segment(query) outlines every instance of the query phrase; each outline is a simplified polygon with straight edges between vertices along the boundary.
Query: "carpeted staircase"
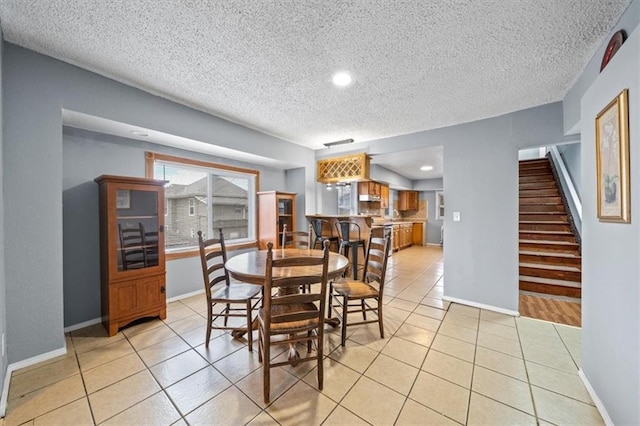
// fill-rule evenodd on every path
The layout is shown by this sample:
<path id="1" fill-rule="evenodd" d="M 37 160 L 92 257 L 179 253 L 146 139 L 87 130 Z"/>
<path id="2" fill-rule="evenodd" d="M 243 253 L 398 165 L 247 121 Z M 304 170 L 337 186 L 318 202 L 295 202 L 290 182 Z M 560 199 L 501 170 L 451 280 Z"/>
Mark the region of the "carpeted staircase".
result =
<path id="1" fill-rule="evenodd" d="M 581 263 L 580 248 L 572 231 L 558 187 L 548 158 L 519 161 L 519 284 L 520 290 L 579 298 L 581 297 Z"/>

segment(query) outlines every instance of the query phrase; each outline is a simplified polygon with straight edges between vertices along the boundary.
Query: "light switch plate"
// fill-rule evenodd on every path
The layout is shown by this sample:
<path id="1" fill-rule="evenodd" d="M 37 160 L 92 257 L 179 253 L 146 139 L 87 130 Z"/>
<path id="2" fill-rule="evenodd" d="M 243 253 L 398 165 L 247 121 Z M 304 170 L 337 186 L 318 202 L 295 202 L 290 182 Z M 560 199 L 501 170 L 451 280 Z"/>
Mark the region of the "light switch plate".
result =
<path id="1" fill-rule="evenodd" d="M 460 212 L 453 212 L 453 221 L 455 222 L 459 222 L 461 220 L 461 216 Z"/>

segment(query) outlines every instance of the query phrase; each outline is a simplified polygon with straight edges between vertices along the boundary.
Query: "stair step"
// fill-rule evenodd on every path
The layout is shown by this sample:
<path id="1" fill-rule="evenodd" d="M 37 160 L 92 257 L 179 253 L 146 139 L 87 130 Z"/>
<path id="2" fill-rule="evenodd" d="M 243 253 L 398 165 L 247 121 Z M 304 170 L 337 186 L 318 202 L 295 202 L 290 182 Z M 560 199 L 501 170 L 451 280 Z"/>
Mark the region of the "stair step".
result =
<path id="1" fill-rule="evenodd" d="M 547 213 L 550 212 L 555 212 L 564 213 L 565 209 L 563 204 L 536 205 L 529 205 L 525 204 L 519 206 L 519 210 L 520 214 L 526 213 L 533 214 L 537 212 Z"/>
<path id="2" fill-rule="evenodd" d="M 578 298 L 581 298 L 581 288 L 573 286 L 565 285 L 567 282 L 560 280 L 555 280 L 532 277 L 520 276 L 519 286 L 520 290 L 541 293 Z M 571 283 L 575 285 L 577 283 Z"/>
<path id="3" fill-rule="evenodd" d="M 575 242 L 575 238 L 572 232 L 562 231 L 525 231 L 519 230 L 519 239 L 522 240 L 550 241 L 558 241 Z"/>
<path id="4" fill-rule="evenodd" d="M 527 183 L 532 183 L 553 182 L 555 185 L 555 180 L 553 176 L 554 175 L 550 175 L 546 174 L 546 175 L 521 176 L 519 178 L 519 182 L 520 184 Z"/>
<path id="5" fill-rule="evenodd" d="M 568 253 L 579 255 L 579 245 L 576 243 L 560 241 L 547 241 L 525 240 L 519 240 L 519 250 L 539 252 Z"/>
<path id="6" fill-rule="evenodd" d="M 550 196 L 528 197 L 520 198 L 519 201 L 520 205 L 526 204 L 530 205 L 533 204 L 562 204 L 562 200 L 559 195 L 557 196 Z"/>
<path id="7" fill-rule="evenodd" d="M 555 222 L 568 223 L 567 216 L 564 212 L 532 212 L 524 213 L 520 212 L 519 217 L 519 222 L 526 221 L 548 221 Z"/>
<path id="8" fill-rule="evenodd" d="M 548 189 L 552 189 L 557 188 L 556 181 L 545 181 L 539 182 L 533 181 L 535 182 L 520 182 L 519 187 L 520 191 L 525 190 L 533 190 Z"/>
<path id="9" fill-rule="evenodd" d="M 562 253 L 526 251 L 519 251 L 519 261 L 522 262 L 533 263 L 547 265 L 553 265 L 572 266 L 577 268 L 581 268 L 581 256 L 567 253 Z"/>
<path id="10" fill-rule="evenodd" d="M 558 285 L 575 288 L 581 288 L 581 283 L 573 281 L 569 281 L 565 280 L 536 277 L 520 275 L 519 278 L 520 281 L 525 281 L 534 282 L 539 284 Z"/>
<path id="11" fill-rule="evenodd" d="M 581 282 L 581 272 L 579 268 L 561 265 L 546 265 L 531 263 L 521 263 L 519 265 L 519 272 L 520 276 L 542 278 L 559 280 L 571 282 Z"/>
<path id="12" fill-rule="evenodd" d="M 559 192 L 555 186 L 553 188 L 535 189 L 520 189 L 519 194 L 519 198 L 537 197 L 560 196 Z"/>
<path id="13" fill-rule="evenodd" d="M 546 158 L 540 158 L 542 159 L 530 160 L 525 160 L 519 161 L 519 167 L 520 169 L 524 169 L 549 166 L 549 160 Z"/>
<path id="14" fill-rule="evenodd" d="M 525 231 L 571 231 L 570 225 L 565 221 L 532 221 L 520 220 L 519 225 L 519 229 Z"/>
<path id="15" fill-rule="evenodd" d="M 520 169 L 519 172 L 519 177 L 530 176 L 553 176 L 553 174 L 550 167 L 546 166 L 548 167 L 533 168 L 527 169 Z"/>

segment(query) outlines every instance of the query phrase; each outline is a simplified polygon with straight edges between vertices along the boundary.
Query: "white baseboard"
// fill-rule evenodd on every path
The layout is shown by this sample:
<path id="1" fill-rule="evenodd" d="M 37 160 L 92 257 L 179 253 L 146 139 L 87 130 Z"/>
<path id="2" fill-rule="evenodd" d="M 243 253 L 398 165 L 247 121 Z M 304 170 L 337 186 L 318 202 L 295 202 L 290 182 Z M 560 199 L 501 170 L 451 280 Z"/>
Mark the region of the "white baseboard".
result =
<path id="1" fill-rule="evenodd" d="M 582 370 L 583 369 L 579 369 L 578 374 L 584 385 L 587 391 L 593 400 L 595 405 L 607 426 L 614 426 L 614 424 L 602 402 L 591 385 L 589 381 Z"/>
<path id="2" fill-rule="evenodd" d="M 5 375 L 5 379 L 2 392 L 2 396 L 0 400 L 0 418 L 5 416 L 7 404 L 9 387 L 11 378 L 13 372 L 26 367 L 63 355 L 67 354 L 66 341 L 64 347 L 42 354 L 14 363 L 8 365 Z"/>
<path id="3" fill-rule="evenodd" d="M 488 310 L 513 316 L 517 317 L 520 316 L 519 312 L 505 309 L 493 306 L 475 302 L 442 295 L 442 299 L 448 301 L 466 305 L 482 309 Z"/>
<path id="4" fill-rule="evenodd" d="M 101 317 L 86 321 L 73 325 L 64 328 L 64 333 L 66 333 L 77 330 L 94 325 L 100 323 L 101 323 L 102 319 Z"/>
<path id="5" fill-rule="evenodd" d="M 204 293 L 204 289 L 196 291 L 188 293 L 187 293 L 167 299 L 167 303 L 175 302 L 176 301 L 194 296 Z"/>

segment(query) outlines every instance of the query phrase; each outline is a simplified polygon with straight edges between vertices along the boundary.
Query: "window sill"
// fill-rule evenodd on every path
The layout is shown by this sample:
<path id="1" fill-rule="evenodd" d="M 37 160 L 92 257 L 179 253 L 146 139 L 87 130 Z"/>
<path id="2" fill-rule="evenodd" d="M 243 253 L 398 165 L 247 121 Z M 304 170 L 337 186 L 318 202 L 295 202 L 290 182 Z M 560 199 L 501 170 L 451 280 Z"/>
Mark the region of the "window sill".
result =
<path id="1" fill-rule="evenodd" d="M 165 256 L 166 261 L 186 258 L 195 257 L 199 256 L 199 250 L 196 246 L 192 248 L 178 250 L 166 253 Z M 253 241 L 249 242 L 245 242 L 226 245 L 227 251 L 231 251 L 250 248 L 257 248 L 258 246 L 257 241 Z"/>

